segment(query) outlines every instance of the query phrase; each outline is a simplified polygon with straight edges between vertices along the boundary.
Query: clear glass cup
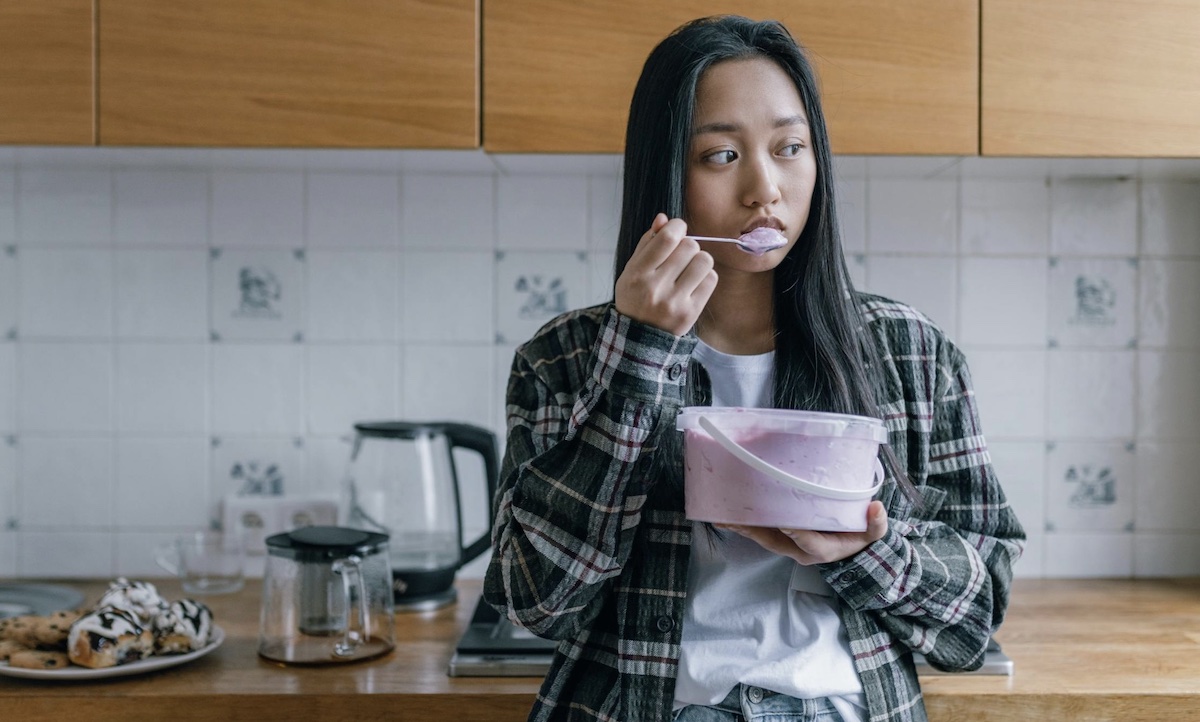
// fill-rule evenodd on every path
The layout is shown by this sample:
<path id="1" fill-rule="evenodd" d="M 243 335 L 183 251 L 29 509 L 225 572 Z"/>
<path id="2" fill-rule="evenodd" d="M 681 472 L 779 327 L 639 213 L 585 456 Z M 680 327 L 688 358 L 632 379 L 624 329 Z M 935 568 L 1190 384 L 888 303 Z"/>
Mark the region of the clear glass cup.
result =
<path id="1" fill-rule="evenodd" d="M 229 534 L 213 531 L 198 531 L 178 538 L 155 549 L 154 556 L 159 566 L 179 578 L 184 592 L 197 595 L 231 593 L 240 590 L 244 584 L 244 549 L 241 535 Z"/>

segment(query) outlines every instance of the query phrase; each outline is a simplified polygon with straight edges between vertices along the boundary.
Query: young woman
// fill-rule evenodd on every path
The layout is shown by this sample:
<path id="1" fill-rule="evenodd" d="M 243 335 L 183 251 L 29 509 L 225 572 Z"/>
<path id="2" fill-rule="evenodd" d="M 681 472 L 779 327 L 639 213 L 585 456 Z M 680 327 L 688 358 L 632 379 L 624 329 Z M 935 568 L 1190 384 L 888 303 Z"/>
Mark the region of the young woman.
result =
<path id="1" fill-rule="evenodd" d="M 1024 535 L 997 482 L 979 426 L 967 366 L 961 352 L 925 316 L 899 303 L 853 291 L 843 260 L 835 214 L 829 144 L 812 68 L 782 25 L 727 16 L 697 20 L 676 30 L 650 54 L 634 95 L 627 130 L 623 205 L 613 302 L 565 314 L 546 325 L 516 352 L 508 390 L 508 436 L 484 595 L 514 623 L 561 643 L 529 719 L 630 721 L 772 719 L 905 721 L 926 719 L 910 652 L 919 651 L 937 668 L 966 671 L 980 666 L 990 634 L 1001 623 Z M 882 417 L 889 431 L 884 488 L 868 508 L 865 532 L 830 533 L 798 529 L 722 528 L 688 522 L 683 513 L 681 441 L 674 422 L 681 407 L 707 404 L 820 410 Z M 782 232 L 788 245 L 755 257 L 729 244 L 693 240 L 690 235 L 734 237 L 765 224 Z"/>

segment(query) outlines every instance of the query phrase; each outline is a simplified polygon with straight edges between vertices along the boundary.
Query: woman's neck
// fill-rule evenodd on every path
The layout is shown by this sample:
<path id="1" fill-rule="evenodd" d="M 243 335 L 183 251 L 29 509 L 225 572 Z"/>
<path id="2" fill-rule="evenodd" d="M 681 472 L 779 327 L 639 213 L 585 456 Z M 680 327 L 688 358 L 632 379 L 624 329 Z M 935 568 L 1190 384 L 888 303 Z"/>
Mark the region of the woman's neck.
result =
<path id="1" fill-rule="evenodd" d="M 748 355 L 766 353 L 774 350 L 776 332 L 773 315 L 773 273 L 764 273 L 731 278 L 722 277 L 717 287 L 695 325 L 696 332 L 700 339 L 713 348 L 724 353 L 739 355 Z"/>

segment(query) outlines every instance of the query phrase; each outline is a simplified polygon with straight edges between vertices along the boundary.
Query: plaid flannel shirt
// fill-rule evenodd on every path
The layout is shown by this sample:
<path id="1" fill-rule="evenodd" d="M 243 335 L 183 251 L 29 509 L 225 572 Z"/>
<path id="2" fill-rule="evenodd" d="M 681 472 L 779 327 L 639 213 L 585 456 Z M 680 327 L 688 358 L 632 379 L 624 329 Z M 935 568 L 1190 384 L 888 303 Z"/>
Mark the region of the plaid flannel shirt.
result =
<path id="1" fill-rule="evenodd" d="M 683 513 L 682 472 L 675 418 L 680 407 L 707 397 L 707 374 L 691 365 L 695 335 L 678 337 L 632 320 L 606 304 L 564 314 L 545 326 L 515 354 L 507 395 L 508 434 L 493 532 L 494 553 L 485 580 L 485 599 L 513 622 L 540 636 L 561 640 L 529 719 L 643 722 L 670 720 L 684 611 L 691 528 Z M 818 567 L 837 595 L 872 722 L 927 720 L 910 651 L 921 651 L 932 665 L 948 671 L 979 668 L 989 636 L 1001 623 L 1008 600 L 1012 564 L 1020 555 L 1025 536 L 995 477 L 978 420 L 970 378 L 963 354 L 926 318 L 906 305 L 862 293 L 857 300 L 884 359 L 881 407 L 891 447 L 924 498 L 918 509 L 887 478 L 879 496 L 890 514 L 888 534 L 849 559 Z M 694 375 L 689 398 L 687 376 Z"/>

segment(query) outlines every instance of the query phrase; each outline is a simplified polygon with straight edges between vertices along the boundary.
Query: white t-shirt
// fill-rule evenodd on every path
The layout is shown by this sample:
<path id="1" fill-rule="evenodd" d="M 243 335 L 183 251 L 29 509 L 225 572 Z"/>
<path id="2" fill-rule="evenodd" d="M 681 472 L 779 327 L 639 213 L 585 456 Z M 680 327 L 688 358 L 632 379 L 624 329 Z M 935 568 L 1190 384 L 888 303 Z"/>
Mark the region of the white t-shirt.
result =
<path id="1" fill-rule="evenodd" d="M 680 663 L 675 692 L 675 709 L 691 704 L 710 705 L 720 702 L 738 682 L 801 698 L 828 697 L 848 722 L 865 718 L 865 699 L 833 592 L 816 570 L 775 554 L 739 535 L 724 533 L 716 540 L 701 523 L 693 523 L 686 612 L 683 620 Z M 705 367 L 712 380 L 713 406 L 772 407 L 774 353 L 745 356 L 728 355 L 699 342 L 692 356 Z"/>

